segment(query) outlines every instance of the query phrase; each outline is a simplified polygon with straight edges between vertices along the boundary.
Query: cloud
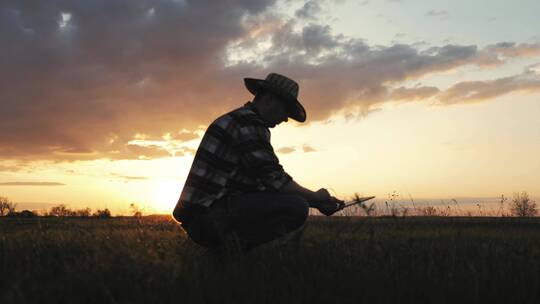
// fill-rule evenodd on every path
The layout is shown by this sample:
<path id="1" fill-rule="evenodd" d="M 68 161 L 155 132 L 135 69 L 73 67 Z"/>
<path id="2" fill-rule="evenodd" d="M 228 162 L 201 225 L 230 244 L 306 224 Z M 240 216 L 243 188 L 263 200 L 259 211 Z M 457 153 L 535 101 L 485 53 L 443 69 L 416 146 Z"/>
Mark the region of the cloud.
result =
<path id="1" fill-rule="evenodd" d="M 436 17 L 445 18 L 449 16 L 449 13 L 445 10 L 429 10 L 426 14 L 427 16 L 432 17 Z"/>
<path id="2" fill-rule="evenodd" d="M 316 152 L 317 150 L 307 144 L 305 144 L 300 147 L 289 146 L 280 148 L 275 152 L 282 154 L 289 154 L 298 151 L 298 149 L 300 149 L 304 152 L 307 153 L 312 152 Z"/>
<path id="3" fill-rule="evenodd" d="M 540 44 L 526 43 L 517 44 L 513 42 L 502 42 L 492 45 L 490 45 L 485 48 L 485 52 L 493 53 L 504 58 L 525 57 L 536 57 L 540 55 Z"/>
<path id="4" fill-rule="evenodd" d="M 293 152 L 297 149 L 294 147 L 283 147 L 275 151 L 278 153 L 284 154 L 288 154 Z"/>
<path id="5" fill-rule="evenodd" d="M 439 88 L 428 86 L 411 88 L 400 87 L 392 90 L 388 98 L 389 100 L 402 101 L 413 101 L 425 99 L 433 96 L 440 92 Z"/>
<path id="6" fill-rule="evenodd" d="M 200 137 L 198 133 L 197 135 L 197 132 L 191 132 L 187 130 L 181 130 L 175 134 L 171 134 L 170 137 L 173 140 L 184 142 L 186 142 L 192 140 L 197 139 Z"/>
<path id="7" fill-rule="evenodd" d="M 521 74 L 487 81 L 468 81 L 457 83 L 445 91 L 439 94 L 438 99 L 441 104 L 472 103 L 494 98 L 513 92 L 535 92 L 540 91 L 540 75 L 532 70 L 528 70 Z"/>
<path id="8" fill-rule="evenodd" d="M 309 0 L 299 9 L 295 12 L 295 16 L 298 18 L 309 19 L 315 19 L 318 14 L 322 11 L 322 8 L 318 0 Z"/>
<path id="9" fill-rule="evenodd" d="M 110 175 L 121 179 L 125 181 L 133 181 L 148 180 L 149 178 L 150 177 L 138 176 L 131 176 L 123 175 L 116 173 L 111 173 Z"/>
<path id="10" fill-rule="evenodd" d="M 302 146 L 303 152 L 307 153 L 312 152 L 316 152 L 317 150 L 310 146 L 306 144 Z"/>
<path id="11" fill-rule="evenodd" d="M 0 182 L 0 186 L 64 186 L 65 184 L 57 182 L 2 182 L 1 184 Z"/>
<path id="12" fill-rule="evenodd" d="M 513 42 L 500 42 L 500 43 L 489 45 L 479 52 L 476 57 L 476 61 L 479 66 L 497 66 L 513 58 L 528 58 L 540 56 L 540 43 L 525 43 L 517 44 Z"/>
<path id="13" fill-rule="evenodd" d="M 25 162 L 39 160 L 64 161 L 107 159 L 147 159 L 194 153 L 182 143 L 198 138 L 201 125 L 206 126 L 218 116 L 241 105 L 252 97 L 243 86 L 242 77 L 264 78 L 271 71 L 280 72 L 298 81 L 300 85 L 300 99 L 308 112 L 308 122 L 323 121 L 335 113 L 369 113 L 374 106 L 388 100 L 389 96 L 429 96 L 434 89 L 392 90 L 404 81 L 468 65 L 497 66 L 511 58 L 537 55 L 539 44 L 497 44 L 480 50 L 474 45 L 443 45 L 424 50 L 414 45 L 373 46 L 360 39 L 335 34 L 329 26 L 310 19 L 307 23 L 288 18 L 276 11 L 274 0 L 175 1 L 169 0 L 151 1 L 136 0 L 123 2 L 99 0 L 89 2 L 53 0 L 29 4 L 25 1 L 4 1 L 0 3 L 0 42 L 2 49 L 0 60 L 0 159 Z M 312 16 L 318 11 L 316 2 L 309 1 L 297 14 Z M 145 134 L 145 139 L 138 138 L 136 134 Z"/>
<path id="14" fill-rule="evenodd" d="M 21 165 L 0 165 L 0 172 L 16 172 L 21 170 L 25 167 Z"/>
<path id="15" fill-rule="evenodd" d="M 246 98 L 246 92 L 225 95 L 241 78 L 230 79 L 220 72 L 224 66 L 220 58 L 226 43 L 240 37 L 249 30 L 242 25 L 243 16 L 256 16 L 274 4 L 273 0 L 187 1 L 144 1 L 114 2 L 98 0 L 90 3 L 66 1 L 50 1 L 26 6 L 25 1 L 5 1 L 0 4 L 0 42 L 3 46 L 0 61 L 0 101 L 2 108 L 0 115 L 0 142 L 9 144 L 0 146 L 0 157 L 12 159 L 26 159 L 79 160 L 117 157 L 107 151 L 116 150 L 131 158 L 130 149 L 117 149 L 119 145 L 126 146 L 134 134 L 144 132 L 154 136 L 158 136 L 209 122 L 208 118 Z M 63 14 L 72 16 L 64 27 L 60 26 Z M 111 137 L 117 138 L 114 144 L 108 143 Z"/>

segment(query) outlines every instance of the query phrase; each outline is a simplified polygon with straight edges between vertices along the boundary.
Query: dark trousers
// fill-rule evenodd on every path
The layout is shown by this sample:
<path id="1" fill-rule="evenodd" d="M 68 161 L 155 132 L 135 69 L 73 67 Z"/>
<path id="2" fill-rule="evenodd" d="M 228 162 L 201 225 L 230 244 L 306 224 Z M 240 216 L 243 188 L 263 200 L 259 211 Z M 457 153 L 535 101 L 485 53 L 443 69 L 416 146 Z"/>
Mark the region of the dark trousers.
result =
<path id="1" fill-rule="evenodd" d="M 280 237 L 301 227 L 307 219 L 309 206 L 305 199 L 299 196 L 286 194 L 259 192 L 225 197 L 215 201 L 209 209 L 204 212 L 199 212 L 188 222 L 182 225 L 192 240 L 203 246 L 216 249 L 223 249 L 230 246 L 234 246 L 244 251 L 249 250 L 257 246 Z"/>

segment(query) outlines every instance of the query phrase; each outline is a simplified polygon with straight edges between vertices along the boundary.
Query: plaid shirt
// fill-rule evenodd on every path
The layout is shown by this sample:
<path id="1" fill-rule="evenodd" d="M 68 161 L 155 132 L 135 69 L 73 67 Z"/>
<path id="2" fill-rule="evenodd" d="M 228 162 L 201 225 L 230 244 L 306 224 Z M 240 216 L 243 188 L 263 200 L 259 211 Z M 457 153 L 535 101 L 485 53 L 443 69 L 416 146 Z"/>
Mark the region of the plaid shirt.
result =
<path id="1" fill-rule="evenodd" d="M 226 195 L 250 192 L 270 191 L 277 192 L 292 180 L 291 176 L 284 171 L 270 143 L 270 133 L 250 101 L 243 106 L 225 114 L 218 118 L 208 127 L 197 151 L 187 179 L 178 203 L 181 207 L 195 205 L 208 207 L 216 200 Z"/>

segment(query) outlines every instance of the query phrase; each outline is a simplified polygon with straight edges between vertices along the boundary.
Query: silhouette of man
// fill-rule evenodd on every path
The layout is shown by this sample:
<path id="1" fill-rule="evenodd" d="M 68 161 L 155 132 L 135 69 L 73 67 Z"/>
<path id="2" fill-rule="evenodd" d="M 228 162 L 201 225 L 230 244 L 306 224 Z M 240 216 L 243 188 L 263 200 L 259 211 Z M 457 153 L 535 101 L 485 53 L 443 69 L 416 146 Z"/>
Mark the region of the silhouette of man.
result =
<path id="1" fill-rule="evenodd" d="M 174 218 L 179 222 L 194 242 L 206 247 L 219 249 L 234 244 L 244 251 L 280 237 L 301 227 L 307 219 L 309 207 L 316 208 L 326 215 L 331 215 L 342 208 L 344 203 L 331 195 L 324 187 L 316 191 L 312 191 L 298 184 L 284 170 L 275 154 L 270 141 L 270 129 L 290 118 L 303 123 L 306 119 L 306 111 L 297 99 L 299 87 L 296 82 L 282 75 L 271 73 L 264 79 L 244 78 L 245 85 L 250 92 L 255 95 L 253 101 L 219 117 L 208 127 L 197 151 L 185 185 L 173 213 Z"/>

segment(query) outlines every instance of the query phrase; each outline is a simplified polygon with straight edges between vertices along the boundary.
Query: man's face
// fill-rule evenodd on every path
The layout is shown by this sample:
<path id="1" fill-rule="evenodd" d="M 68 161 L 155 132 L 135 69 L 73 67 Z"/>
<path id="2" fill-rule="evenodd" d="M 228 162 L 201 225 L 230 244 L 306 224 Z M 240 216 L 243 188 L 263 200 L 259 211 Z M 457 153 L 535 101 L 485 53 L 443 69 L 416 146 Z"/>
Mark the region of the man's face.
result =
<path id="1" fill-rule="evenodd" d="M 288 112 L 284 104 L 279 97 L 271 93 L 267 93 L 264 97 L 264 108 L 262 112 L 263 119 L 267 125 L 267 127 L 272 128 L 278 125 L 282 122 L 288 122 Z"/>

